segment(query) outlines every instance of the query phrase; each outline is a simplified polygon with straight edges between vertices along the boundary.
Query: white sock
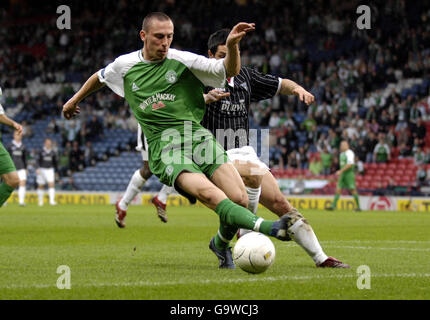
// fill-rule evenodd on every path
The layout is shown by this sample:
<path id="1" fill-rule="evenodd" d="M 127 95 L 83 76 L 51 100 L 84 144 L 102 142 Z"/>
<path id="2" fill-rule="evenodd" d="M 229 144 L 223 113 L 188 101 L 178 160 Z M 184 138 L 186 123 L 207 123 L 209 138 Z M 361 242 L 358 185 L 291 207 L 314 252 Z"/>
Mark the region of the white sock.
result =
<path id="1" fill-rule="evenodd" d="M 22 205 L 24 204 L 26 189 L 26 187 L 24 186 L 19 186 L 18 190 L 19 204 Z"/>
<path id="2" fill-rule="evenodd" d="M 309 255 L 313 259 L 316 264 L 319 264 L 325 261 L 328 257 L 323 251 L 315 234 L 312 228 L 309 224 L 303 222 L 303 219 L 300 219 L 290 227 L 288 231 L 290 235 L 296 243 L 300 245 Z"/>
<path id="3" fill-rule="evenodd" d="M 55 188 L 49 188 L 48 191 L 50 204 L 54 204 L 55 202 Z"/>
<path id="4" fill-rule="evenodd" d="M 248 205 L 248 209 L 253 213 L 256 214 L 258 209 L 259 200 L 261 193 L 261 186 L 257 188 L 254 188 L 246 187 L 246 189 L 248 196 L 249 201 Z M 243 229 L 239 229 L 239 236 L 242 236 L 252 231 L 252 230 Z"/>
<path id="5" fill-rule="evenodd" d="M 170 194 L 174 191 L 174 188 L 166 185 L 163 185 L 163 186 L 159 192 L 157 196 L 159 201 L 165 204 L 167 203 L 167 199 Z"/>
<path id="6" fill-rule="evenodd" d="M 136 170 L 131 179 L 124 195 L 119 203 L 119 208 L 122 210 L 127 210 L 129 205 L 131 202 L 141 190 L 141 187 L 145 184 L 146 180 L 142 177 L 140 173 L 140 169 Z"/>
<path id="7" fill-rule="evenodd" d="M 254 188 L 246 187 L 246 191 L 247 191 L 249 201 L 248 208 L 252 213 L 256 214 L 258 209 L 259 200 L 261 193 L 261 186 L 257 188 Z"/>
<path id="8" fill-rule="evenodd" d="M 38 193 L 39 205 L 43 205 L 44 190 L 42 189 L 38 189 L 37 192 Z"/>

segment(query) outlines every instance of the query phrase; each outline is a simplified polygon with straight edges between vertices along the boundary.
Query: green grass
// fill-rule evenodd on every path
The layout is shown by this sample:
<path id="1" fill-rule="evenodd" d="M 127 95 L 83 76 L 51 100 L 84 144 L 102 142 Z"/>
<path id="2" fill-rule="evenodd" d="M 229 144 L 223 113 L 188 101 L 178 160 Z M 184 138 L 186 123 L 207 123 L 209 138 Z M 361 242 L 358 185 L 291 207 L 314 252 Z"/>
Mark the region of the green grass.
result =
<path id="1" fill-rule="evenodd" d="M 0 299 L 430 299 L 430 214 L 414 212 L 335 212 L 307 211 L 303 212 L 313 227 L 327 254 L 334 256 L 352 266 L 350 270 L 330 269 L 317 269 L 304 251 L 293 242 L 283 243 L 273 239 L 277 251 L 275 264 L 263 274 L 251 275 L 239 270 L 219 270 L 217 259 L 208 248 L 209 240 L 217 230 L 218 217 L 208 209 L 194 207 L 168 208 L 169 222 L 164 224 L 159 221 L 152 207 L 130 207 L 127 219 L 127 229 L 118 229 L 113 220 L 113 206 L 71 206 L 43 207 L 29 206 L 25 208 L 10 205 L 0 210 Z M 369 265 L 372 274 L 370 290 L 357 290 L 357 267 L 361 265 Z M 68 265 L 71 270 L 71 290 L 60 290 L 55 286 L 59 276 L 56 272 L 59 265 Z M 260 209 L 259 214 L 267 218 L 274 218 L 266 209 Z"/>

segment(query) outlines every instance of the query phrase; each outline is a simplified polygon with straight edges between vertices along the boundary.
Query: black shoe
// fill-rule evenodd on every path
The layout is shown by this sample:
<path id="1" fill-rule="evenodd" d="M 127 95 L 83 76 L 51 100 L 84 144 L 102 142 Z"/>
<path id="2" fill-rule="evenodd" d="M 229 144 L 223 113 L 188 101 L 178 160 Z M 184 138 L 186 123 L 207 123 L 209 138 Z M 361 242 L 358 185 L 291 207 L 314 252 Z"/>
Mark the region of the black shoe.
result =
<path id="1" fill-rule="evenodd" d="M 272 228 L 270 235 L 282 241 L 290 241 L 292 240 L 290 236 L 287 231 L 290 226 L 289 223 L 291 219 L 287 214 L 285 214 L 278 220 L 273 223 Z"/>
<path id="2" fill-rule="evenodd" d="M 355 208 L 354 211 L 357 212 L 361 212 L 362 211 L 361 208 Z"/>
<path id="3" fill-rule="evenodd" d="M 209 245 L 209 248 L 214 252 L 218 259 L 220 263 L 219 264 L 219 268 L 226 269 L 235 269 L 235 265 L 233 261 L 231 249 L 231 247 L 226 248 L 228 249 L 222 251 L 217 249 L 215 245 L 215 238 L 212 238 Z"/>
<path id="4" fill-rule="evenodd" d="M 329 207 L 325 209 L 329 211 L 333 211 L 336 210 L 332 207 Z"/>

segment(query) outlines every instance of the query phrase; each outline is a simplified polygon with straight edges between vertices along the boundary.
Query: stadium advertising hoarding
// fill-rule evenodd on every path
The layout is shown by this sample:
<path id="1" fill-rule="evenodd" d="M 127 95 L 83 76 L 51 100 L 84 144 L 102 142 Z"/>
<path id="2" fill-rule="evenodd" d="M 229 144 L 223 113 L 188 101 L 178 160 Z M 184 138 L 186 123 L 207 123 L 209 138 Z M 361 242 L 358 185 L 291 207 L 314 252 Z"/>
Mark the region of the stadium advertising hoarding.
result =
<path id="1" fill-rule="evenodd" d="M 360 201 L 363 210 L 380 211 L 396 211 L 394 210 L 409 211 L 430 212 L 430 199 L 414 197 L 413 198 L 405 197 L 375 196 L 361 196 Z M 56 201 L 58 205 L 113 205 L 123 194 L 116 192 L 105 193 L 93 192 L 82 193 L 76 192 L 58 192 L 56 195 Z M 287 198 L 293 206 L 300 210 L 305 209 L 324 210 L 330 206 L 333 199 L 333 196 L 291 195 L 286 195 Z M 187 206 L 191 206 L 190 202 L 184 197 L 177 194 L 172 194 L 167 201 L 167 206 L 176 207 Z M 355 207 L 355 203 L 352 197 L 346 196 L 339 199 L 337 210 L 353 210 Z M 154 194 L 144 193 L 135 198 L 130 205 L 152 205 L 151 200 Z M 36 192 L 28 192 L 25 201 L 27 205 L 38 205 L 38 197 Z M 18 204 L 18 195 L 15 191 L 7 202 L 11 204 Z M 49 203 L 47 194 L 45 197 L 45 204 Z M 194 205 L 204 207 L 199 201 Z"/>

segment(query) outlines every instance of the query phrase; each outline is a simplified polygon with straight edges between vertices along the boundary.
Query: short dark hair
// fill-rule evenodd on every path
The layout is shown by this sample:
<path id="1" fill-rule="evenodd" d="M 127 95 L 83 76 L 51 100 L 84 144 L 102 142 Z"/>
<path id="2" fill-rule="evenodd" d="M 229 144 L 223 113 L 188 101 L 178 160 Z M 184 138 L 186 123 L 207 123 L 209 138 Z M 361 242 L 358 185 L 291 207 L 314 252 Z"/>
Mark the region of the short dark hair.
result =
<path id="1" fill-rule="evenodd" d="M 172 21 L 170 17 L 164 13 L 160 12 L 153 12 L 151 13 L 150 13 L 143 19 L 142 28 L 143 31 L 148 31 L 153 19 L 157 19 L 159 21 Z"/>
<path id="2" fill-rule="evenodd" d="M 219 45 L 225 45 L 227 39 L 230 32 L 230 29 L 221 29 L 210 35 L 210 36 L 208 40 L 208 48 L 214 56 L 217 51 Z"/>

